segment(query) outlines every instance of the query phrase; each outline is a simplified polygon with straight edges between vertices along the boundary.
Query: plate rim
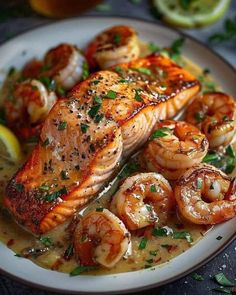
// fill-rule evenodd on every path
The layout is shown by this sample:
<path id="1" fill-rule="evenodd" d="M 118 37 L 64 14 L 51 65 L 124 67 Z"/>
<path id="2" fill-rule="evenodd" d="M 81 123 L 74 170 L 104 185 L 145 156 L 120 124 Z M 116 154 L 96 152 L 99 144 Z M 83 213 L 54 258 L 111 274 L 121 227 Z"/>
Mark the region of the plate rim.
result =
<path id="1" fill-rule="evenodd" d="M 213 252 L 209 257 L 202 261 L 196 264 L 185 271 L 171 278 L 165 280 L 161 282 L 148 285 L 143 287 L 132 288 L 125 290 L 109 291 L 90 292 L 92 291 L 69 291 L 65 293 L 64 290 L 31 282 L 30 280 L 21 278 L 9 272 L 4 270 L 0 264 L 0 273 L 7 277 L 16 281 L 24 285 L 43 290 L 57 292 L 63 294 L 115 294 L 134 293 L 134 292 L 146 290 L 162 286 L 178 280 L 201 267 L 206 264 L 214 258 L 219 254 L 229 245 L 235 240 L 236 240 L 236 236 L 234 234 L 227 239 L 221 247 Z M 46 23 L 38 24 L 31 28 L 27 28 L 19 33 L 8 39 L 4 41 L 0 42 L 0 47 L 5 45 L 9 43 L 15 39 L 35 30 L 50 26 L 55 26 L 56 24 L 60 24 L 80 19 L 90 19 L 88 18 L 107 19 L 109 18 L 114 19 L 133 20 L 141 22 L 147 23 L 167 29 L 178 34 L 186 39 L 193 41 L 218 58 L 224 63 L 236 74 L 236 68 L 227 60 L 220 54 L 208 46 L 203 42 L 185 32 L 180 31 L 180 29 L 175 28 L 156 21 L 157 20 L 148 20 L 132 16 L 128 17 L 127 16 L 107 15 L 102 16 L 100 15 L 84 15 L 80 16 L 67 18 L 61 20 L 57 20 L 49 21 Z"/>

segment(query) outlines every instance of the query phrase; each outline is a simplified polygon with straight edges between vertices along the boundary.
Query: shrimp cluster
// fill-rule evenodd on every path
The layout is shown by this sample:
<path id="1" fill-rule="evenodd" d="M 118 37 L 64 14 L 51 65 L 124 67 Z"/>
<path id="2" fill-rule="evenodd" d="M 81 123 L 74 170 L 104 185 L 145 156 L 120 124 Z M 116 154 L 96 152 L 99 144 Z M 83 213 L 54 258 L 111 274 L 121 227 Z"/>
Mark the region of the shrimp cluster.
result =
<path id="1" fill-rule="evenodd" d="M 182 121 L 167 120 L 156 124 L 154 130 L 146 147 L 140 157 L 141 164 L 145 166 L 150 171 L 156 171 L 160 173 L 170 180 L 175 180 L 189 168 L 196 164 L 200 163 L 208 151 L 208 141 L 203 133 L 201 133 L 199 129 L 192 125 Z"/>
<path id="2" fill-rule="evenodd" d="M 206 93 L 201 96 L 197 97 L 189 106 L 186 111 L 186 121 L 198 127 L 206 136 L 209 142 L 210 148 L 214 149 L 223 146 L 227 146 L 232 140 L 235 134 L 236 130 L 236 105 L 234 99 L 230 96 L 226 94 L 219 92 L 214 92 L 210 93 Z"/>

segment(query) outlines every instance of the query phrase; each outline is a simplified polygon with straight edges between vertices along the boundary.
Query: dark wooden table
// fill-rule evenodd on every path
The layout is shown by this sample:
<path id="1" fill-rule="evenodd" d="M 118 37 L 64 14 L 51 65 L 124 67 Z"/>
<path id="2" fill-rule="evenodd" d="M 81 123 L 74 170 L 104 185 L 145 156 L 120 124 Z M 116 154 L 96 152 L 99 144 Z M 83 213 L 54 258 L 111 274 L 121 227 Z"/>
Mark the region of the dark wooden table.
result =
<path id="1" fill-rule="evenodd" d="M 152 295 L 156 294 L 163 295 L 171 294 L 178 295 L 183 295 L 187 294 L 195 295 L 218 294 L 211 290 L 217 287 L 212 277 L 215 274 L 223 271 L 226 276 L 236 283 L 236 240 L 216 257 L 209 262 L 204 266 L 197 270 L 197 273 L 202 275 L 205 280 L 200 282 L 193 279 L 190 275 L 175 282 L 162 287 L 136 293 L 138 295 Z M 39 16 L 25 6 L 24 1 L 21 0 L 17 1 L 0 1 L 0 43 L 24 31 L 53 21 Z M 141 0 L 139 4 L 134 4 L 134 1 L 122 0 L 117 1 L 116 0 L 105 1 L 110 5 L 111 10 L 104 12 L 94 10 L 88 12 L 84 15 L 105 15 L 128 16 L 159 22 L 154 16 L 151 11 L 149 1 Z M 34 295 L 55 295 L 55 293 L 35 289 L 24 285 L 0 274 L 0 295 L 25 295 L 29 294 Z M 235 39 L 233 41 L 224 43 L 213 47 L 213 49 L 223 56 L 226 59 L 236 68 L 236 44 Z M 216 24 L 206 28 L 184 31 L 188 34 L 206 43 L 210 35 L 214 33 L 222 30 L 224 19 Z M 236 16 L 236 1 L 231 1 L 233 2 L 225 18 Z M 213 45 L 207 44 L 211 47 Z M 1 252 L 0 257 L 1 260 Z"/>

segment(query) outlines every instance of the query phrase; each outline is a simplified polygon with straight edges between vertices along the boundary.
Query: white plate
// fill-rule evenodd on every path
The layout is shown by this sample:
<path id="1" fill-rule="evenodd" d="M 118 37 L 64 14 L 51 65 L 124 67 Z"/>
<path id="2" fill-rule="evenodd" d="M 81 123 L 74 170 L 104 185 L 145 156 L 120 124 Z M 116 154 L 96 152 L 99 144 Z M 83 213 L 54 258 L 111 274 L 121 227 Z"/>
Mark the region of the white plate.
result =
<path id="1" fill-rule="evenodd" d="M 122 292 L 135 291 L 161 285 L 174 280 L 192 271 L 208 260 L 213 257 L 229 243 L 233 238 L 235 234 L 236 222 L 236 217 L 234 219 L 217 226 L 198 243 L 190 249 L 165 265 L 158 266 L 153 270 L 144 270 L 114 275 L 98 276 L 84 276 L 70 277 L 66 274 L 48 270 L 39 267 L 28 260 L 15 257 L 13 252 L 4 245 L 0 243 L 0 270 L 18 279 L 35 286 L 63 292 L 78 293 L 89 293 Z M 28 59 L 36 56 L 41 57 L 47 49 L 61 42 L 69 42 L 74 43 L 83 48 L 98 33 L 110 26 L 118 24 L 125 24 L 133 26 L 139 33 L 141 39 L 148 41 L 152 41 L 162 46 L 168 45 L 179 36 L 178 32 L 156 24 L 133 19 L 114 17 L 86 17 L 63 21 L 36 29 L 21 35 L 9 41 L 0 47 L 0 69 L 7 69 L 11 66 L 21 67 Z M 236 85 L 235 81 L 236 75 L 234 69 L 221 58 L 198 42 L 190 38 L 186 38 L 186 43 L 184 47 L 184 55 L 192 60 L 201 67 L 210 69 L 214 77 L 228 93 L 236 94 Z M 215 239 L 219 235 L 224 237 L 219 241 Z M 5 77 L 1 74 L 0 81 Z"/>

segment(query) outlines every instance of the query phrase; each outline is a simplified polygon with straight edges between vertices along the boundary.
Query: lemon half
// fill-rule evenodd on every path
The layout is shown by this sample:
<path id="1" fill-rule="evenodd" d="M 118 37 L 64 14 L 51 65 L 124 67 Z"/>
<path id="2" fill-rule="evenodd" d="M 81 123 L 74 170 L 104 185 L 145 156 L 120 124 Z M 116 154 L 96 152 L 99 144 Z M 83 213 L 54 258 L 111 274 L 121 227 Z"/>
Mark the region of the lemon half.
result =
<path id="1" fill-rule="evenodd" d="M 15 163 L 19 162 L 22 158 L 22 153 L 20 144 L 18 139 L 17 138 L 10 129 L 2 125 L 0 125 L 0 157 L 6 159 Z"/>
<path id="2" fill-rule="evenodd" d="M 228 8 L 232 0 L 190 0 L 186 1 L 176 0 L 153 0 L 153 4 L 154 6 L 162 16 L 162 19 L 166 22 L 172 25 L 182 27 L 190 28 L 204 26 L 212 24 L 218 20 L 224 15 Z"/>

